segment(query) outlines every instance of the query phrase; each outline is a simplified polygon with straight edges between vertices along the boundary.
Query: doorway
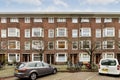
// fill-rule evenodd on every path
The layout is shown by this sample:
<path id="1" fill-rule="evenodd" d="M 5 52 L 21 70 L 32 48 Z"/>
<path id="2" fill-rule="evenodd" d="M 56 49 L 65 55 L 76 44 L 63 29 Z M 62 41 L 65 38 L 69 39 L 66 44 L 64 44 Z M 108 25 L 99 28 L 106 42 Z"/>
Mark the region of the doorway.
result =
<path id="1" fill-rule="evenodd" d="M 99 64 L 100 59 L 101 55 L 102 54 L 96 54 L 96 58 L 95 61 L 96 59 L 95 63 L 98 64 Z"/>
<path id="2" fill-rule="evenodd" d="M 77 54 L 70 54 L 70 59 L 72 63 L 72 64 L 76 64 L 78 62 L 77 58 Z"/>
<path id="3" fill-rule="evenodd" d="M 23 62 L 29 62 L 30 60 L 30 54 L 23 54 Z"/>
<path id="4" fill-rule="evenodd" d="M 47 63 L 52 64 L 54 64 L 54 54 L 46 54 L 47 59 Z"/>

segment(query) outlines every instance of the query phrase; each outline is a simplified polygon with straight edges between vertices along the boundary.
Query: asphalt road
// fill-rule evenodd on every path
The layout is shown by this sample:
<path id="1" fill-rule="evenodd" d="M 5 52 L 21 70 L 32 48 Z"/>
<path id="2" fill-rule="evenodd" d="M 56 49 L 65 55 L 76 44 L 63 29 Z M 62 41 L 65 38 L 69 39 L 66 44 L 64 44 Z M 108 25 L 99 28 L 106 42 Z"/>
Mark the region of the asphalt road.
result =
<path id="1" fill-rule="evenodd" d="M 109 75 L 100 75 L 96 72 L 78 72 L 74 73 L 66 72 L 58 72 L 60 73 L 49 75 L 43 76 L 38 78 L 37 80 L 120 80 L 120 77 Z M 5 80 L 21 80 L 15 77 L 11 77 L 13 78 L 2 79 Z"/>

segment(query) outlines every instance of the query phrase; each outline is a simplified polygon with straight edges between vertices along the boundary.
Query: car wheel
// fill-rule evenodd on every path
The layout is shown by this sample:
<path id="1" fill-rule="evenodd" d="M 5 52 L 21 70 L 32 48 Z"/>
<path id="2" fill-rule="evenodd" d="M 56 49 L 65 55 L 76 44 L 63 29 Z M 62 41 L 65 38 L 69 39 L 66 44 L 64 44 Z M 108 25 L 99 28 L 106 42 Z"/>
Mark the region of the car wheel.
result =
<path id="1" fill-rule="evenodd" d="M 53 74 L 56 74 L 57 72 L 57 70 L 55 68 L 53 71 Z"/>
<path id="2" fill-rule="evenodd" d="M 37 76 L 37 74 L 35 73 L 31 73 L 30 78 L 30 80 L 36 80 Z"/>

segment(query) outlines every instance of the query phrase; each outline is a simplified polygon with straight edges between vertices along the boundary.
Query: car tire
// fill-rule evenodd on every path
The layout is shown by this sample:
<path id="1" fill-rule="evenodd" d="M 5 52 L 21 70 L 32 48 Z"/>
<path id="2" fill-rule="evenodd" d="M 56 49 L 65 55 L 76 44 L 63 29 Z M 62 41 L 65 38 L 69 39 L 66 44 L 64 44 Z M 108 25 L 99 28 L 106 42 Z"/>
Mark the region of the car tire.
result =
<path id="1" fill-rule="evenodd" d="M 53 71 L 53 74 L 56 74 L 57 72 L 57 70 L 55 68 Z"/>
<path id="2" fill-rule="evenodd" d="M 36 80 L 37 78 L 37 74 L 35 73 L 31 73 L 30 78 L 29 76 L 30 80 Z"/>

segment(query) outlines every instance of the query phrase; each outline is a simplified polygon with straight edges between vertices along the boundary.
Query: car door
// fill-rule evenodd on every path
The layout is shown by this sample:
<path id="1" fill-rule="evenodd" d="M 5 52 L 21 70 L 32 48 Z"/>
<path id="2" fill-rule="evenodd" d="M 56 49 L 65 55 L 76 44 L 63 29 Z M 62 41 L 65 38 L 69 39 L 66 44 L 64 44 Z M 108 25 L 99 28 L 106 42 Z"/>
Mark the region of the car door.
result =
<path id="1" fill-rule="evenodd" d="M 46 74 L 48 74 L 52 73 L 53 69 L 49 64 L 43 62 L 42 64 L 43 64 L 45 71 Z"/>
<path id="2" fill-rule="evenodd" d="M 37 69 L 39 76 L 41 75 L 45 75 L 46 74 L 45 69 L 41 62 L 38 62 L 37 65 Z"/>

